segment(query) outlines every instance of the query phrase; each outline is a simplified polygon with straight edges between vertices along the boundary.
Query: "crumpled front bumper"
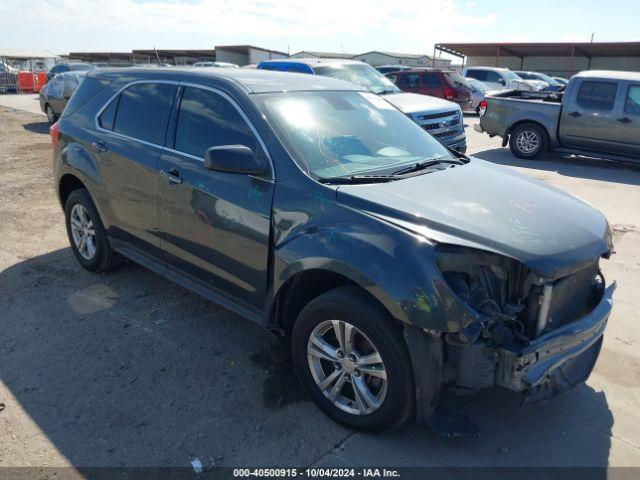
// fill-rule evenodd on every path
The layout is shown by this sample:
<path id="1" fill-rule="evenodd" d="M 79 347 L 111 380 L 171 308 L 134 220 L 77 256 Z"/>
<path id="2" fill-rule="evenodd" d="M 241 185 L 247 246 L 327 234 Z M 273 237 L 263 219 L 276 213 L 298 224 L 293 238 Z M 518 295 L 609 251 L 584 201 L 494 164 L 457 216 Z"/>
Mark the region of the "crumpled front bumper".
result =
<path id="1" fill-rule="evenodd" d="M 496 383 L 511 390 L 524 392 L 524 403 L 534 403 L 544 400 L 563 392 L 586 380 L 591 373 L 599 352 L 605 327 L 613 304 L 612 298 L 616 285 L 614 281 L 604 292 L 599 302 L 593 310 L 583 318 L 548 332 L 533 341 L 519 353 L 506 350 L 499 350 L 498 370 L 496 374 Z"/>

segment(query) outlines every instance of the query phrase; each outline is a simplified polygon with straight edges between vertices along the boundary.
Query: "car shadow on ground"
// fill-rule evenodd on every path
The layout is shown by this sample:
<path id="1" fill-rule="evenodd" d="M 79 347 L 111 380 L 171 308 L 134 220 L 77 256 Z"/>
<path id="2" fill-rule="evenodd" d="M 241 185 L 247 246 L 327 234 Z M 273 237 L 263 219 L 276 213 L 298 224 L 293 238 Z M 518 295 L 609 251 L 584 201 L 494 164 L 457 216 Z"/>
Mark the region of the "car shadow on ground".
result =
<path id="1" fill-rule="evenodd" d="M 537 160 L 526 160 L 515 157 L 508 148 L 493 148 L 475 153 L 472 156 L 498 164 L 554 172 L 564 176 L 589 179 L 633 185 L 640 185 L 640 165 L 630 165 L 612 161 L 572 156 L 566 156 L 551 152 L 543 155 Z"/>
<path id="2" fill-rule="evenodd" d="M 50 124 L 46 121 L 42 122 L 35 122 L 27 123 L 23 124 L 23 128 L 28 131 L 38 134 L 49 134 Z"/>
<path id="3" fill-rule="evenodd" d="M 53 447 L 76 466 L 188 466 L 195 456 L 205 465 L 297 465 L 310 463 L 348 435 L 348 431 L 327 420 L 306 397 L 278 341 L 257 324 L 247 321 L 143 268 L 128 262 L 109 274 L 93 274 L 80 268 L 69 248 L 27 259 L 0 272 L 0 379 L 13 397 L 0 399 L 6 406 L 4 415 L 23 409 L 37 426 L 35 435 L 25 437 L 31 447 L 20 447 L 17 451 L 28 451 L 52 451 L 51 446 L 37 446 L 38 429 Z M 16 431 L 21 445 L 24 429 L 16 425 Z"/>
<path id="4" fill-rule="evenodd" d="M 68 247 L 22 261 L 0 272 L 0 379 L 14 398 L 4 398 L 5 413 L 22 408 L 37 426 L 29 447 L 42 452 L 36 440 L 40 430 L 59 453 L 75 466 L 187 466 L 195 456 L 205 465 L 308 465 L 321 459 L 352 433 L 331 422 L 304 395 L 285 352 L 262 327 L 245 320 L 130 262 L 113 272 L 101 275 L 92 274 L 79 267 Z M 356 464 L 431 465 L 445 466 L 512 465 L 607 465 L 612 419 L 605 394 L 584 385 L 548 403 L 520 409 L 517 396 L 501 390 L 490 390 L 473 397 L 446 398 L 447 403 L 469 415 L 482 429 L 482 438 L 446 439 L 435 436 L 422 426 L 408 425 L 398 431 L 377 435 L 359 435 L 359 442 L 348 442 L 336 453 Z M 580 425 L 587 419 L 594 419 L 599 434 Z M 371 457 L 381 444 L 385 455 Z M 362 445 L 376 447 L 363 454 Z"/>

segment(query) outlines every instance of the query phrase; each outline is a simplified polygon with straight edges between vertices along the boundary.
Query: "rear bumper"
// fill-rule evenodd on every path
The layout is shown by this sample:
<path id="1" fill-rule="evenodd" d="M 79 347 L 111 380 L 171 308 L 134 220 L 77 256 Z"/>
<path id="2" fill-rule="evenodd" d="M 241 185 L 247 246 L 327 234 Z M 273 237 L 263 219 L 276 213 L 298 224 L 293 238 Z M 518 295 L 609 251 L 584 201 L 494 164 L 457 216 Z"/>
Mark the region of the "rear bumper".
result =
<path id="1" fill-rule="evenodd" d="M 602 338 L 613 303 L 612 296 L 617 284 L 613 283 L 605 290 L 601 299 L 594 309 L 585 317 L 546 333 L 530 343 L 527 347 L 518 353 L 505 350 L 499 350 L 498 368 L 496 374 L 496 383 L 511 390 L 525 392 L 525 403 L 534 403 L 559 394 L 586 380 L 591 373 L 599 352 Z"/>

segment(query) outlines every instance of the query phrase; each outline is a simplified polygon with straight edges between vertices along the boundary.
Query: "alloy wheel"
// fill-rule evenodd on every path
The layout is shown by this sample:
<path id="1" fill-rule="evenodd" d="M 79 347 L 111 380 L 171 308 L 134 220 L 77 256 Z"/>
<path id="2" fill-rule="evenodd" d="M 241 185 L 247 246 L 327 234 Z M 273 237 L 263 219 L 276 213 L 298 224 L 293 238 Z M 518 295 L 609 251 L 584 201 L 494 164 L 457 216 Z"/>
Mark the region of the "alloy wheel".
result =
<path id="1" fill-rule="evenodd" d="M 540 140 L 539 136 L 536 132 L 529 130 L 522 130 L 518 135 L 516 139 L 516 145 L 518 149 L 524 154 L 528 155 L 533 153 L 537 151 L 540 147 Z"/>
<path id="2" fill-rule="evenodd" d="M 379 351 L 368 337 L 359 329 L 346 321 L 338 320 L 328 320 L 320 323 L 312 331 L 307 343 L 307 357 L 310 370 L 317 386 L 328 400 L 335 406 L 341 410 L 354 415 L 369 415 L 380 408 L 386 396 L 388 385 L 386 369 Z"/>
<path id="3" fill-rule="evenodd" d="M 71 211 L 70 222 L 71 232 L 75 246 L 82 257 L 87 260 L 92 260 L 96 252 L 96 235 L 94 226 L 87 210 L 81 204 L 75 204 Z"/>

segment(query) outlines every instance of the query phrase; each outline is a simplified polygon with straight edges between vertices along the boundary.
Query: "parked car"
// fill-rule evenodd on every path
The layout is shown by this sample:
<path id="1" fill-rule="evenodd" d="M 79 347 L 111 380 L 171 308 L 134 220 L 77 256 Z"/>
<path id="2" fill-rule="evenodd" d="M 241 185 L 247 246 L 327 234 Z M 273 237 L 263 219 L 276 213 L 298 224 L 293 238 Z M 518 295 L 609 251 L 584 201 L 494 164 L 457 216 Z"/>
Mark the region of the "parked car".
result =
<path id="1" fill-rule="evenodd" d="M 275 332 L 289 349 L 302 384 L 316 404 L 333 419 L 350 428 L 376 431 L 400 425 L 411 417 L 421 420 L 430 416 L 445 385 L 469 393 L 496 384 L 524 394 L 527 403 L 546 399 L 586 380 L 598 355 L 616 284 L 605 285 L 598 261 L 612 251 L 611 231 L 604 216 L 585 202 L 512 170 L 449 150 L 389 103 L 360 86 L 332 79 L 258 70 L 172 68 L 91 71 L 51 130 L 54 176 L 73 254 L 83 267 L 96 273 L 114 268 L 123 255 Z"/>
<path id="2" fill-rule="evenodd" d="M 561 152 L 608 158 L 640 159 L 640 78 L 640 74 L 629 72 L 597 71 L 585 71 L 572 77 L 563 94 L 550 94 L 502 93 L 486 99 L 486 109 L 476 130 L 503 137 L 503 147 L 508 142 L 514 155 L 527 159 L 537 158 L 543 152 L 553 150 Z"/>
<path id="3" fill-rule="evenodd" d="M 460 106 L 463 111 L 469 111 L 471 108 L 471 89 L 465 78 L 455 71 L 451 70 L 429 69 L 424 69 L 416 68 L 388 74 L 386 76 L 392 80 L 402 91 L 433 96 L 455 102 Z"/>
<path id="4" fill-rule="evenodd" d="M 237 64 L 225 62 L 211 61 L 200 61 L 202 62 L 197 62 L 192 65 L 194 67 L 221 67 L 236 68 L 240 68 Z"/>
<path id="5" fill-rule="evenodd" d="M 382 66 L 377 66 L 375 67 L 380 73 L 385 74 L 402 71 L 410 69 L 411 67 L 400 65 L 380 65 Z"/>
<path id="6" fill-rule="evenodd" d="M 520 90 L 529 91 L 536 89 L 525 81 L 512 71 L 506 68 L 484 67 L 468 67 L 463 69 L 462 76 L 469 78 L 474 78 L 484 83 L 494 90 Z"/>
<path id="7" fill-rule="evenodd" d="M 53 124 L 62 113 L 72 95 L 85 78 L 86 71 L 77 71 L 73 72 L 67 72 L 59 74 L 46 83 L 39 93 L 39 98 L 41 110 L 46 113 L 49 123 Z"/>
<path id="8" fill-rule="evenodd" d="M 472 89 L 471 96 L 471 105 L 470 110 L 478 114 L 480 111 L 480 105 L 482 101 L 485 97 L 490 95 L 494 95 L 501 92 L 503 90 L 492 90 L 489 86 L 482 82 L 473 78 L 468 78 L 467 81 Z"/>
<path id="9" fill-rule="evenodd" d="M 564 86 L 566 86 L 569 82 L 569 80 L 565 78 L 561 77 L 552 77 L 554 80 Z"/>
<path id="10" fill-rule="evenodd" d="M 47 81 L 49 81 L 54 77 L 59 74 L 72 71 L 75 72 L 88 71 L 92 70 L 96 68 L 96 66 L 91 64 L 86 63 L 74 62 L 68 63 L 58 64 L 52 67 L 47 73 Z"/>
<path id="11" fill-rule="evenodd" d="M 458 104 L 429 96 L 403 92 L 389 79 L 367 64 L 357 61 L 338 59 L 308 59 L 273 60 L 263 61 L 258 65 L 258 69 L 322 75 L 347 81 L 357 84 L 380 96 L 410 117 L 424 129 L 446 145 L 463 153 L 466 151 L 466 138 L 461 110 Z"/>
<path id="12" fill-rule="evenodd" d="M 522 71 L 515 71 L 516 74 L 525 80 L 530 81 L 535 81 L 540 83 L 544 87 L 540 90 L 549 91 L 558 91 L 562 90 L 563 86 L 560 82 L 558 82 L 551 77 L 543 73 L 538 72 Z"/>

